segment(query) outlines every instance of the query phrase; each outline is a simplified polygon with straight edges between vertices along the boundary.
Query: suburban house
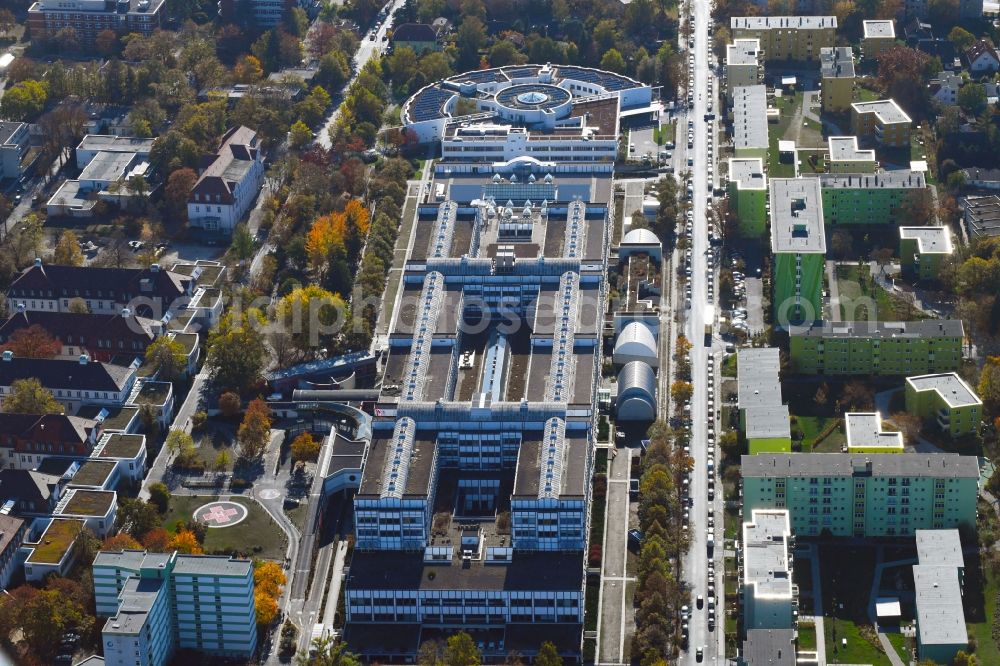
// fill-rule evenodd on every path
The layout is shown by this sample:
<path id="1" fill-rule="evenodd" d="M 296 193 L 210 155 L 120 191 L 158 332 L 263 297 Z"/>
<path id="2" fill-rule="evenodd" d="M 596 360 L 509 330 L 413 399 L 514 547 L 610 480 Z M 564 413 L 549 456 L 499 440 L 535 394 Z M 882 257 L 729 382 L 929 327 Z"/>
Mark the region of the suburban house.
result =
<path id="1" fill-rule="evenodd" d="M 263 185 L 264 171 L 264 158 L 256 132 L 242 125 L 228 131 L 223 137 L 221 145 L 215 154 L 207 158 L 198 179 L 189 196 L 187 205 L 189 225 L 214 234 L 230 235 L 237 224 L 251 208 Z"/>
<path id="2" fill-rule="evenodd" d="M 948 106 L 953 106 L 957 104 L 957 98 L 958 92 L 964 82 L 963 77 L 958 74 L 946 71 L 942 71 L 933 79 L 931 79 L 928 85 L 932 98 L 942 104 Z"/>
<path id="3" fill-rule="evenodd" d="M 431 25 L 419 23 L 403 23 L 394 29 L 392 35 L 392 43 L 394 48 L 406 47 L 411 49 L 418 55 L 428 51 L 435 51 L 440 49 L 437 39 L 437 32 Z"/>
<path id="4" fill-rule="evenodd" d="M 164 327 L 160 321 L 136 316 L 126 307 L 119 314 L 93 314 L 69 312 L 37 311 L 24 310 L 19 303 L 18 311 L 0 325 L 0 345 L 8 343 L 15 332 L 34 326 L 39 326 L 62 344 L 61 355 L 76 358 L 83 354 L 89 355 L 94 360 L 107 362 L 120 353 L 144 354 L 146 349 L 156 338 Z"/>
<path id="5" fill-rule="evenodd" d="M 36 259 L 34 265 L 24 270 L 13 282 L 7 292 L 8 303 L 19 306 L 23 303 L 25 311 L 69 312 L 74 299 L 81 299 L 91 313 L 120 314 L 126 307 L 134 314 L 144 317 L 158 319 L 168 312 L 178 299 L 191 296 L 194 281 L 191 277 L 161 269 L 157 263 L 143 269 L 81 267 L 52 265 L 43 265 L 40 259 Z"/>
<path id="6" fill-rule="evenodd" d="M 21 414 L 0 412 L 0 467 L 5 468 L 27 470 L 35 469 L 47 456 L 85 457 L 90 455 L 101 433 L 101 424 L 95 420 L 60 414 Z"/>
<path id="7" fill-rule="evenodd" d="M 980 40 L 966 50 L 965 55 L 970 72 L 974 74 L 980 74 L 986 72 L 995 72 L 1000 70 L 1000 57 L 992 44 L 985 40 Z"/>
<path id="8" fill-rule="evenodd" d="M 0 505 L 10 505 L 9 513 L 18 516 L 48 516 L 54 510 L 63 490 L 63 477 L 34 470 L 14 469 L 2 469 L 0 473 Z"/>
<path id="9" fill-rule="evenodd" d="M 83 404 L 95 404 L 103 406 L 123 406 L 129 398 L 137 378 L 136 369 L 140 363 L 134 361 L 129 367 L 93 361 L 83 354 L 79 360 L 61 359 L 17 358 L 11 351 L 5 351 L 0 359 L 0 401 L 10 394 L 12 384 L 19 379 L 36 378 L 66 408 L 67 413 L 74 413 Z"/>

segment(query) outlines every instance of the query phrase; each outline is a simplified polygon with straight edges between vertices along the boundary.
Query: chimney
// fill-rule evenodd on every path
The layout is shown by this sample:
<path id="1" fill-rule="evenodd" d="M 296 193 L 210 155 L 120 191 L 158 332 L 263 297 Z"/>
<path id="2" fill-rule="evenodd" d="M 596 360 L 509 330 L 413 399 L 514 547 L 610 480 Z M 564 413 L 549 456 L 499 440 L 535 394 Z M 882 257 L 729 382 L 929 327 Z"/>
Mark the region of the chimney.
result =
<path id="1" fill-rule="evenodd" d="M 154 273 L 158 273 L 160 270 L 160 266 L 158 263 L 154 263 L 150 265 L 150 272 Z"/>
<path id="2" fill-rule="evenodd" d="M 42 262 L 41 258 L 37 257 L 34 260 L 34 266 L 38 267 L 42 267 Z"/>
<path id="3" fill-rule="evenodd" d="M 19 302 L 17 305 L 17 312 L 20 313 L 24 313 L 26 309 L 25 304 L 24 302 Z"/>
<path id="4" fill-rule="evenodd" d="M 130 309 L 126 307 L 121 310 L 121 316 L 124 318 L 129 318 L 133 315 Z"/>
<path id="5" fill-rule="evenodd" d="M 12 360 L 14 356 L 13 351 L 9 350 L 5 350 L 3 353 L 2 357 L 3 361 L 8 362 Z"/>
<path id="6" fill-rule="evenodd" d="M 82 365 L 86 365 L 88 364 L 90 360 L 88 355 L 86 354 L 81 354 L 79 357 L 79 364 Z"/>

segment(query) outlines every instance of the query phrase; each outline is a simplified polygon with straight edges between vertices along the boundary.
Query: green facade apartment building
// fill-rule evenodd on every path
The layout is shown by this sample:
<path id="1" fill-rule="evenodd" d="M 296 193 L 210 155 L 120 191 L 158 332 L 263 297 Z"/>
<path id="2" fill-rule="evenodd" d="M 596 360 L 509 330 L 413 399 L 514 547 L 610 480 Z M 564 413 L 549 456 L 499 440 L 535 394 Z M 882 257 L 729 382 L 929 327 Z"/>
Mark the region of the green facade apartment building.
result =
<path id="1" fill-rule="evenodd" d="M 949 453 L 939 454 L 905 453 L 894 455 L 863 455 L 843 453 L 746 454 L 742 458 L 744 516 L 763 509 L 788 509 L 793 533 L 799 536 L 816 536 L 826 531 L 835 536 L 858 537 L 908 536 L 918 529 L 943 529 L 975 526 L 979 471 L 978 458 Z"/>
<path id="2" fill-rule="evenodd" d="M 943 432 L 954 438 L 974 433 L 978 430 L 982 416 L 982 402 L 970 386 L 954 372 L 907 377 L 905 385 L 906 410 L 926 420 L 933 420 Z"/>
<path id="3" fill-rule="evenodd" d="M 948 372 L 958 370 L 962 357 L 961 350 L 964 337 L 963 323 L 959 320 L 925 320 L 904 322 L 875 322 L 859 321 L 837 322 L 824 321 L 789 328 L 790 366 L 798 374 L 855 375 L 909 375 Z"/>
<path id="4" fill-rule="evenodd" d="M 771 179 L 769 186 L 771 227 L 771 249 L 774 256 L 773 305 L 777 324 L 782 327 L 822 319 L 822 289 L 826 249 L 824 231 L 824 213 L 819 178 L 802 178 L 797 179 Z"/>
<path id="5" fill-rule="evenodd" d="M 899 222 L 900 210 L 907 196 L 912 192 L 925 189 L 926 183 L 923 173 L 907 170 L 844 174 L 838 173 L 820 175 L 825 223 L 832 225 L 881 225 Z"/>
<path id="6" fill-rule="evenodd" d="M 899 251 L 902 270 L 905 275 L 920 280 L 936 280 L 943 260 L 952 254 L 953 248 L 950 230 L 945 226 L 899 227 L 900 241 Z"/>
<path id="7" fill-rule="evenodd" d="M 728 160 L 728 178 L 727 193 L 730 209 L 738 218 L 740 235 L 749 238 L 762 238 L 766 230 L 767 220 L 767 179 L 764 173 L 762 158 L 733 158 Z"/>
<path id="8" fill-rule="evenodd" d="M 779 377 L 780 363 L 780 351 L 776 348 L 745 348 L 738 351 L 738 394 L 737 403 L 740 419 L 740 427 L 745 437 L 750 454 L 770 452 L 791 452 L 790 420 L 788 407 L 782 404 L 781 386 Z"/>

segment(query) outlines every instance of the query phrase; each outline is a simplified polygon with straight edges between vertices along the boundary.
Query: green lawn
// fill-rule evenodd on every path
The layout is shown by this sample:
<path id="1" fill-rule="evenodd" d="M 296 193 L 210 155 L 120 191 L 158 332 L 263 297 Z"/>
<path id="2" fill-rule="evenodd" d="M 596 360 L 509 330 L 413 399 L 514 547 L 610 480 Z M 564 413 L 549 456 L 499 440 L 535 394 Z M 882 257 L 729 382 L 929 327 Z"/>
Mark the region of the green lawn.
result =
<path id="1" fill-rule="evenodd" d="M 973 616 L 981 621 L 968 623 L 969 633 L 975 637 L 977 645 L 975 653 L 980 664 L 1000 664 L 1000 651 L 993 639 L 991 629 L 996 610 L 996 598 L 1000 588 L 1000 582 L 987 565 L 985 575 L 985 585 L 980 585 L 978 568 L 966 567 L 966 586 L 975 586 L 973 592 L 982 589 L 982 597 L 980 602 L 973 605 L 981 607 L 971 609 Z M 967 620 L 973 619 L 967 615 Z"/>
<path id="2" fill-rule="evenodd" d="M 887 637 L 898 655 L 905 663 L 909 663 L 910 657 L 910 651 L 909 646 L 911 642 L 906 636 L 899 632 L 887 632 Z"/>
<path id="3" fill-rule="evenodd" d="M 798 624 L 798 649 L 805 651 L 815 651 L 817 646 L 816 633 L 816 629 L 814 623 L 803 623 Z"/>
<path id="4" fill-rule="evenodd" d="M 802 93 L 797 93 L 792 97 L 783 96 L 775 99 L 775 105 L 781 113 L 778 123 L 768 123 L 769 143 L 768 155 L 769 173 L 771 178 L 794 177 L 795 173 L 794 163 L 783 163 L 779 161 L 778 142 L 783 139 L 790 125 L 791 119 L 797 108 L 802 106 Z"/>
<path id="5" fill-rule="evenodd" d="M 823 158 L 825 151 L 817 150 L 803 150 L 798 152 L 799 162 L 799 171 L 801 174 L 814 173 L 825 173 L 825 162 Z M 811 163 L 809 158 L 813 155 L 817 156 L 815 166 Z"/>
<path id="6" fill-rule="evenodd" d="M 896 321 L 912 321 L 926 318 L 922 313 L 900 297 L 892 295 L 880 286 L 872 282 L 870 267 L 866 264 L 859 266 L 855 264 L 841 264 L 836 267 L 837 282 L 839 293 L 841 316 L 842 320 L 867 321 L 885 320 Z"/>
<path id="7" fill-rule="evenodd" d="M 283 560 L 286 554 L 287 540 L 284 533 L 265 510 L 252 499 L 238 497 L 233 497 L 228 500 L 245 506 L 248 510 L 248 517 L 238 524 L 227 528 L 208 528 L 203 546 L 206 554 L 221 553 L 238 553 L 266 559 Z M 175 495 L 171 497 L 169 508 L 162 520 L 164 527 L 173 533 L 177 521 L 186 522 L 192 518 L 195 510 L 202 505 L 218 499 L 218 496 L 209 496 Z"/>
<path id="8" fill-rule="evenodd" d="M 728 377 L 737 377 L 737 354 L 733 354 L 726 357 L 723 362 L 721 368 L 721 375 Z"/>
<path id="9" fill-rule="evenodd" d="M 889 666 L 891 663 L 888 657 L 881 649 L 876 647 L 862 636 L 859 627 L 851 620 L 839 617 L 835 619 L 828 616 L 825 620 L 826 652 L 828 663 L 853 664 L 870 664 L 874 666 Z M 846 648 L 842 642 L 844 638 L 847 642 Z"/>
<path id="10" fill-rule="evenodd" d="M 840 420 L 835 417 L 811 416 L 796 416 L 798 424 L 803 433 L 802 452 L 840 452 L 842 447 L 846 442 L 846 436 L 841 425 L 833 432 L 824 438 L 817 446 L 815 443 L 818 436 L 834 422 Z"/>
<path id="11" fill-rule="evenodd" d="M 655 128 L 654 129 L 654 141 L 661 146 L 670 141 L 675 141 L 676 133 L 676 121 L 671 121 Z"/>

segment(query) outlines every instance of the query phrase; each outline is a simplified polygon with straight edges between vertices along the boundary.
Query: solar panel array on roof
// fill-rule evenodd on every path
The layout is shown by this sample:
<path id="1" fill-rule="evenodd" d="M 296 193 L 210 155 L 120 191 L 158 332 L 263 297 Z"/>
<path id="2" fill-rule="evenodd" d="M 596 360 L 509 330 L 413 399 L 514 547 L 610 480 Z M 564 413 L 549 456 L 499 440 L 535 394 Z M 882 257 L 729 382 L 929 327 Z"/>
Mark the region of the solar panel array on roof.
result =
<path id="1" fill-rule="evenodd" d="M 609 91 L 618 91 L 636 87 L 637 83 L 625 77 L 617 75 L 612 73 L 575 67 L 561 67 L 558 69 L 560 77 L 599 85 Z"/>
<path id="2" fill-rule="evenodd" d="M 505 81 L 506 79 L 503 72 L 499 70 L 485 70 L 481 71 L 471 71 L 456 78 L 464 82 L 485 83 L 497 81 Z"/>
<path id="3" fill-rule="evenodd" d="M 535 77 L 538 73 L 538 67 L 523 67 L 521 68 L 509 69 L 505 72 L 511 79 Z"/>
<path id="4" fill-rule="evenodd" d="M 442 108 L 445 102 L 452 97 L 454 93 L 435 86 L 427 89 L 411 102 L 410 115 L 413 121 L 419 122 L 420 121 L 433 120 L 442 116 Z"/>

